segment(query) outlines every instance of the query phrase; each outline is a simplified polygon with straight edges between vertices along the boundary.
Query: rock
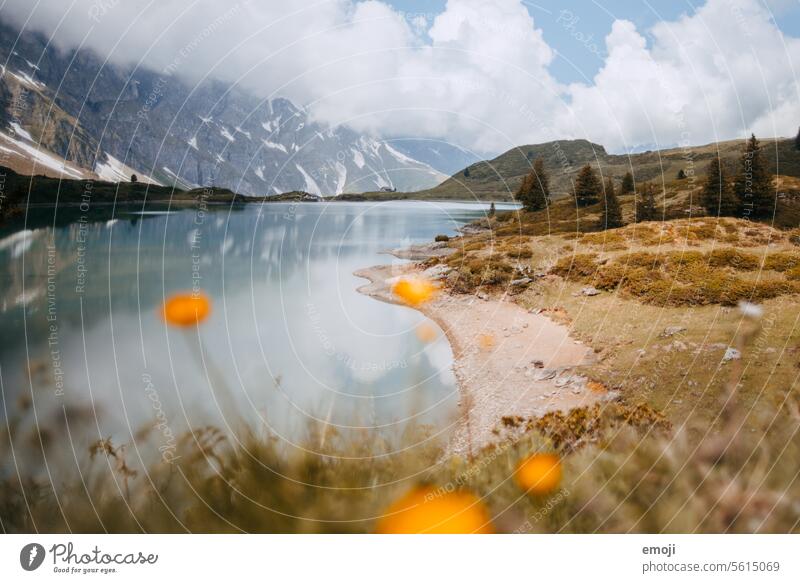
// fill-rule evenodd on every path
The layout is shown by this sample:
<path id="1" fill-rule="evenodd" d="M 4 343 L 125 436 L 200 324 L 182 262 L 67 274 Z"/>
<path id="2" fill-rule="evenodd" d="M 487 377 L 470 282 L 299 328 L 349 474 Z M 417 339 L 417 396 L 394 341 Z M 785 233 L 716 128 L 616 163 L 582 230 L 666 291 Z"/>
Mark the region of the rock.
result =
<path id="1" fill-rule="evenodd" d="M 670 326 L 666 328 L 663 331 L 660 336 L 664 338 L 670 337 L 674 335 L 679 334 L 688 330 L 684 327 L 680 326 Z"/>
<path id="2" fill-rule="evenodd" d="M 486 293 L 482 292 L 477 292 L 476 295 L 478 298 L 484 301 L 488 301 L 489 300 L 489 296 Z"/>
<path id="3" fill-rule="evenodd" d="M 527 277 L 523 277 L 523 278 L 512 280 L 509 285 L 516 286 L 524 286 L 529 284 L 533 281 L 531 278 Z"/>
<path id="4" fill-rule="evenodd" d="M 444 264 L 438 264 L 427 269 L 423 272 L 423 276 L 429 279 L 434 280 L 441 279 L 447 276 L 451 270 L 451 268 Z"/>
<path id="5" fill-rule="evenodd" d="M 741 355 L 740 351 L 732 347 L 728 347 L 722 359 L 722 362 L 728 362 L 733 360 L 737 360 L 741 359 Z"/>
<path id="6" fill-rule="evenodd" d="M 536 368 L 540 369 L 544 368 L 544 362 L 541 360 L 535 359 L 531 361 L 531 364 Z"/>
<path id="7" fill-rule="evenodd" d="M 580 293 L 585 296 L 595 296 L 601 294 L 600 290 L 599 290 L 592 286 L 590 286 L 582 289 Z"/>
<path id="8" fill-rule="evenodd" d="M 540 381 L 553 379 L 557 375 L 557 371 L 553 369 L 544 369 L 539 371 L 534 380 Z"/>

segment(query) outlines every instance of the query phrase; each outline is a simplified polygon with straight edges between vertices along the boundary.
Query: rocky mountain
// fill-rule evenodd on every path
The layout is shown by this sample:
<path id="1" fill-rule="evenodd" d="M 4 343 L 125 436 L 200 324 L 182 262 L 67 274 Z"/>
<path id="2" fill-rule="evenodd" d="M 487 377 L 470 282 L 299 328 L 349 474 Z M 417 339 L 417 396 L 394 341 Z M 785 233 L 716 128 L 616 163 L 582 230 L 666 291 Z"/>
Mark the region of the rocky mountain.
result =
<path id="1" fill-rule="evenodd" d="M 186 85 L 172 70 L 158 71 L 109 64 L 88 50 L 60 51 L 39 34 L 19 31 L 0 22 L 0 164 L 22 172 L 74 178 L 98 177 L 110 181 L 125 181 L 135 172 L 141 181 L 187 188 L 214 185 L 246 194 L 261 195 L 297 190 L 326 195 L 392 189 L 411 191 L 433 187 L 448 176 L 387 142 L 360 134 L 345 127 L 327 127 L 311 121 L 307 111 L 285 99 L 261 100 L 237 88 L 211 81 L 195 86 Z"/>

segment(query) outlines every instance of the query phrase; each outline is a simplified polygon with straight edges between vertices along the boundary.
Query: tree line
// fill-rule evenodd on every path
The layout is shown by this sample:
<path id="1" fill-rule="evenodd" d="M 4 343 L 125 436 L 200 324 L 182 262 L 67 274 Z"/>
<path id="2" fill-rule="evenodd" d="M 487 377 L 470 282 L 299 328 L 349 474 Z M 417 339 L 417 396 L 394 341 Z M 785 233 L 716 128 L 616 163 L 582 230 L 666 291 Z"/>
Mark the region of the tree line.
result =
<path id="1" fill-rule="evenodd" d="M 756 136 L 752 134 L 746 143 L 738 165 L 738 170 L 733 179 L 729 179 L 719 155 L 709 164 L 700 202 L 708 214 L 714 216 L 739 216 L 745 218 L 761 218 L 770 216 L 774 209 L 775 198 L 772 185 L 772 177 Z M 635 194 L 635 221 L 657 221 L 663 217 L 656 200 L 657 192 L 656 185 L 650 182 L 643 183 L 637 193 L 632 172 L 627 172 L 621 182 L 618 194 L 611 177 L 602 182 L 597 171 L 588 163 L 578 173 L 573 186 L 575 205 L 582 208 L 604 202 L 601 220 L 601 228 L 616 228 L 624 225 L 618 195 Z M 542 160 L 535 159 L 531 172 L 525 176 L 516 194 L 516 198 L 526 211 L 539 211 L 546 209 L 550 203 L 549 179 Z M 796 147 L 800 151 L 800 130 L 796 139 Z M 679 177 L 685 177 L 684 171 Z"/>

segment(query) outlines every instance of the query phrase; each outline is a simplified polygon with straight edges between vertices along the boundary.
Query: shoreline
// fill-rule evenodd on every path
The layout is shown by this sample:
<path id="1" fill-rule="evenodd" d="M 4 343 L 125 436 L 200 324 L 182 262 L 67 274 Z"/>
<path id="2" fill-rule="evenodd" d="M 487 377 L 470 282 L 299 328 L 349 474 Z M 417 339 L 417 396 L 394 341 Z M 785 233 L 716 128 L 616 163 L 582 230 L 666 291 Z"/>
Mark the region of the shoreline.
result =
<path id="1" fill-rule="evenodd" d="M 439 280 L 444 275 L 439 265 L 424 271 L 416 262 L 424 259 L 426 248 L 430 256 L 441 253 L 435 244 L 413 246 L 410 250 L 395 250 L 388 253 L 400 258 L 410 258 L 412 262 L 401 265 L 380 265 L 358 270 L 353 275 L 368 280 L 357 291 L 381 301 L 412 307 L 437 324 L 445 334 L 453 352 L 453 370 L 460 394 L 458 420 L 449 447 L 450 454 L 464 456 L 474 455 L 484 448 L 502 441 L 503 417 L 533 418 L 555 411 L 563 411 L 600 402 L 611 396 L 601 384 L 591 382 L 579 369 L 596 362 L 595 351 L 569 336 L 569 329 L 542 314 L 529 312 L 505 296 L 471 295 L 453 294 L 444 289 L 432 300 L 420 306 L 409 306 L 395 297 L 391 290 L 393 283 L 402 276 L 414 275 Z"/>

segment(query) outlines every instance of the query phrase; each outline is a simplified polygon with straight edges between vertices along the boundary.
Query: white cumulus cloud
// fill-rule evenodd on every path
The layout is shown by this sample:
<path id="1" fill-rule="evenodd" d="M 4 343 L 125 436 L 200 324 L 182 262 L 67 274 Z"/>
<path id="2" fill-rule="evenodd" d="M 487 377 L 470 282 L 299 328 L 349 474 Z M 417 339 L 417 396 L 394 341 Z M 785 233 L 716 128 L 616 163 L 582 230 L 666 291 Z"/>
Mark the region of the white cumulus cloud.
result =
<path id="1" fill-rule="evenodd" d="M 290 2 L 175 0 L 166 3 L 147 0 L 38 0 L 5 0 L 0 17 L 51 36 L 60 48 L 89 47 L 113 62 L 162 69 L 170 67 L 192 84 L 209 77 L 239 84 L 262 97 L 285 96 L 307 107 L 315 119 L 381 136 L 413 136 L 441 138 L 481 152 L 501 151 L 516 145 L 566 137 L 591 139 L 617 151 L 643 144 L 671 145 L 683 142 L 698 143 L 737 137 L 750 130 L 764 136 L 791 134 L 800 118 L 796 73 L 800 60 L 800 40 L 784 35 L 772 20 L 768 6 L 756 0 L 710 0 L 689 14 L 641 31 L 631 22 L 617 19 L 605 39 L 606 51 L 601 69 L 586 83 L 561 84 L 551 72 L 556 53 L 543 37 L 542 27 L 560 26 L 544 13 L 534 19 L 522 0 L 449 0 L 440 15 L 405 14 L 378 0 L 294 0 Z"/>

